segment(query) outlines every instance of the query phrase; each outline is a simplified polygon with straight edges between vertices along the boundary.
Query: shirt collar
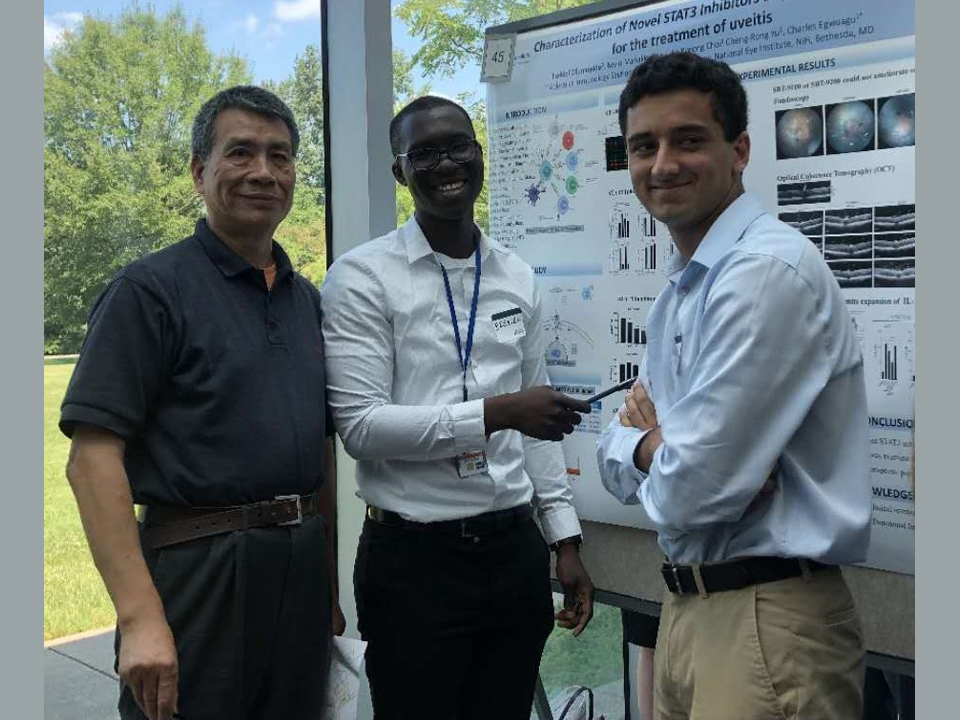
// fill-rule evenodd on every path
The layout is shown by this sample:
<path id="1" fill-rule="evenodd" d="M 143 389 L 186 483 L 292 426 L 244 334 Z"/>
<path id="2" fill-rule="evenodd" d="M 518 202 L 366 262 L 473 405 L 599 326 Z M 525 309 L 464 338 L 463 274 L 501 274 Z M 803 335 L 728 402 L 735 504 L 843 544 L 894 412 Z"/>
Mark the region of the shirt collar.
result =
<path id="1" fill-rule="evenodd" d="M 399 231 L 405 246 L 408 261 L 411 265 L 423 257 L 432 256 L 434 252 L 414 216 L 411 216 L 407 222 L 402 226 Z M 500 252 L 504 252 L 503 248 L 486 236 L 478 227 L 477 230 L 480 240 L 481 261 L 486 261 L 492 249 Z"/>
<path id="2" fill-rule="evenodd" d="M 712 224 L 698 246 L 690 260 L 686 261 L 680 253 L 675 251 L 664 267 L 664 273 L 672 284 L 676 284 L 692 262 L 707 271 L 739 241 L 746 229 L 754 220 L 765 212 L 757 196 L 751 193 L 744 192 L 731 203 Z"/>
<path id="3" fill-rule="evenodd" d="M 765 212 L 759 199 L 755 194 L 744 192 L 729 205 L 713 223 L 698 246 L 691 260 L 709 270 L 719 260 L 740 240 L 749 225 Z"/>
<path id="4" fill-rule="evenodd" d="M 225 277 L 233 277 L 246 271 L 254 269 L 245 259 L 236 253 L 221 240 L 209 227 L 205 218 L 201 218 L 195 225 L 195 235 L 211 261 L 221 272 Z M 273 240 L 271 252 L 277 266 L 276 281 L 293 272 L 291 261 L 280 245 Z"/>

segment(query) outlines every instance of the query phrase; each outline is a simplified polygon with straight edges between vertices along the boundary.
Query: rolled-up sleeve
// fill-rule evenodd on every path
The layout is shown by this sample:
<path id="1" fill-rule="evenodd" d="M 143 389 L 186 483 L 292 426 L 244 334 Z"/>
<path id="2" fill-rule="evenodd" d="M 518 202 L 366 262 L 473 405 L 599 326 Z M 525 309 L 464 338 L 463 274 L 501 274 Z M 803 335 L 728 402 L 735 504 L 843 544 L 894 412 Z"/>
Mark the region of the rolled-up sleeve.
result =
<path id="1" fill-rule="evenodd" d="M 393 459 L 428 460 L 453 457 L 460 453 L 484 447 L 486 442 L 482 399 L 452 404 L 424 405 L 400 405 L 392 403 L 392 386 L 394 375 L 394 339 L 385 288 L 372 271 L 358 259 L 345 256 L 331 267 L 322 286 L 323 328 L 329 401 L 337 429 L 349 454 L 354 458 L 374 460 Z"/>
<path id="2" fill-rule="evenodd" d="M 620 423 L 619 412 L 623 408 L 622 404 L 609 424 L 603 431 L 597 441 L 597 460 L 600 471 L 601 481 L 607 491 L 623 504 L 638 504 L 640 500 L 638 492 L 647 475 L 636 468 L 634 461 L 634 453 L 637 446 L 649 431 L 625 426 Z M 648 373 L 646 356 L 644 355 L 639 368 L 639 375 L 649 394 L 650 383 Z"/>
<path id="3" fill-rule="evenodd" d="M 637 446 L 647 432 L 631 427 L 625 427 L 620 423 L 619 416 L 615 415 L 610 423 L 601 434 L 597 442 L 597 460 L 600 471 L 601 481 L 608 492 L 624 504 L 638 504 L 640 501 L 638 493 L 641 485 L 647 476 L 635 467 L 634 460 L 634 453 Z"/>

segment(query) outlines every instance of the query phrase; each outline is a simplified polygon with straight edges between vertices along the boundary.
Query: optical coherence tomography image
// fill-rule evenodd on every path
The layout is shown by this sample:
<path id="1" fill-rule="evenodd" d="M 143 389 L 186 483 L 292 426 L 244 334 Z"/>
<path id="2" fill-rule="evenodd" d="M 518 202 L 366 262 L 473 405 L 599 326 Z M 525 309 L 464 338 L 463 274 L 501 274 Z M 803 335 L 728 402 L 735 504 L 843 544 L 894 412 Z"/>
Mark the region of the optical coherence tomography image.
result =
<path id="1" fill-rule="evenodd" d="M 874 207 L 848 208 L 834 208 L 823 211 L 823 253 L 829 266 L 841 288 L 896 288 L 915 287 L 916 259 L 915 204 L 900 204 Z M 817 224 L 812 212 L 781 213 L 780 218 L 798 228 L 805 227 L 812 231 Z"/>
<path id="2" fill-rule="evenodd" d="M 826 234 L 843 234 L 871 232 L 873 222 L 873 213 L 870 207 L 864 208 L 855 208 L 833 209 L 826 211 L 824 216 L 825 230 Z"/>
<path id="3" fill-rule="evenodd" d="M 879 260 L 875 262 L 874 273 L 874 287 L 915 287 L 915 258 L 898 260 Z"/>
<path id="4" fill-rule="evenodd" d="M 797 158 L 823 154 L 824 150 L 823 144 L 824 132 L 823 126 L 822 107 L 816 106 L 779 111 L 775 114 L 776 126 L 777 159 Z"/>
<path id="5" fill-rule="evenodd" d="M 912 203 L 903 205 L 876 207 L 874 213 L 874 251 L 875 257 L 879 259 L 912 257 L 916 255 L 915 222 L 915 207 Z"/>
<path id="6" fill-rule="evenodd" d="M 826 236 L 824 242 L 824 255 L 829 260 L 850 260 L 871 259 L 873 252 L 873 240 L 870 234 L 857 235 Z"/>
<path id="7" fill-rule="evenodd" d="M 879 207 L 875 208 L 875 230 L 879 232 L 913 230 L 915 229 L 915 205 L 911 204 Z"/>
<path id="8" fill-rule="evenodd" d="M 880 148 L 902 147 L 915 145 L 915 93 L 881 98 L 879 102 L 878 123 L 878 144 Z"/>
<path id="9" fill-rule="evenodd" d="M 823 212 L 818 210 L 814 211 L 784 212 L 778 214 L 779 219 L 797 230 L 808 238 L 822 255 L 823 251 Z"/>
<path id="10" fill-rule="evenodd" d="M 828 265 L 833 273 L 840 287 L 844 289 L 855 288 L 869 288 L 873 286 L 873 269 L 871 260 L 859 261 L 828 261 Z"/>
<path id="11" fill-rule="evenodd" d="M 828 151 L 830 154 L 856 152 L 875 149 L 875 100 L 869 99 L 841 103 L 827 106 L 826 130 Z"/>
<path id="12" fill-rule="evenodd" d="M 829 202 L 831 198 L 831 181 L 814 181 L 799 183 L 777 184 L 777 204 L 780 206 Z"/>
<path id="13" fill-rule="evenodd" d="M 822 235 L 823 231 L 823 215 L 822 211 L 809 211 L 805 212 L 789 212 L 779 213 L 778 218 L 785 223 L 793 227 L 806 236 L 811 237 Z"/>

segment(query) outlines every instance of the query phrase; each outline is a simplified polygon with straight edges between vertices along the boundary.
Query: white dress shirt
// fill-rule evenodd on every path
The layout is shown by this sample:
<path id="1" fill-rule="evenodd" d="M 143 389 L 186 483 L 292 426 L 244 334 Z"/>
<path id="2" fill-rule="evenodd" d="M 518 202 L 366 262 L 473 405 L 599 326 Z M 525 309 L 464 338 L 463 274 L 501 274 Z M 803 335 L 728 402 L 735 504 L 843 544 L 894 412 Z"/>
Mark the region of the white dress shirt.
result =
<path id="1" fill-rule="evenodd" d="M 455 259 L 434 253 L 414 217 L 397 230 L 361 245 L 340 257 L 329 269 L 322 287 L 323 328 L 329 400 L 337 429 L 349 454 L 357 460 L 358 495 L 368 504 L 397 513 L 409 520 L 427 522 L 463 518 L 534 502 L 547 543 L 581 533 L 559 443 L 533 439 L 511 429 L 485 436 L 483 399 L 549 383 L 541 337 L 541 307 L 532 269 L 516 256 L 480 233 L 481 279 L 472 353 L 466 375 L 468 401 L 462 401 L 463 378 L 440 263 L 447 269 L 459 324 L 461 340 L 465 347 L 475 276 L 475 258 Z M 460 478 L 455 459 L 458 453 L 485 450 L 488 472 Z M 498 334 L 491 316 L 516 308 L 522 313 L 522 337 L 515 331 Z"/>
<path id="2" fill-rule="evenodd" d="M 804 557 L 834 564 L 864 561 L 870 536 L 871 507 L 866 392 L 861 353 L 843 295 L 815 246 L 801 234 L 764 211 L 757 197 L 744 193 L 718 217 L 687 264 L 676 253 L 667 284 L 652 307 L 647 320 L 648 348 L 639 376 L 655 406 L 664 442 L 656 449 L 647 476 L 635 467 L 632 453 L 644 433 L 621 425 L 617 417 L 598 440 L 598 459 L 605 488 L 626 504 L 641 502 L 658 531 L 659 544 L 671 561 L 686 563 L 712 562 L 746 556 Z M 773 493 L 757 496 L 773 467 L 779 468 Z"/>

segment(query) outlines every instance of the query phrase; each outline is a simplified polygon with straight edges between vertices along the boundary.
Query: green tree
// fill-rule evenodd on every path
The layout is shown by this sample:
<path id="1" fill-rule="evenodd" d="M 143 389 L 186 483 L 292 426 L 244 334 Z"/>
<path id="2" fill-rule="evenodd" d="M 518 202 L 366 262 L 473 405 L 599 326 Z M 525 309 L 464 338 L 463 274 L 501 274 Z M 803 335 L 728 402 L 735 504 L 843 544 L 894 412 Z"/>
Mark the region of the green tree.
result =
<path id="1" fill-rule="evenodd" d="M 487 27 L 529 18 L 560 10 L 589 4 L 592 0 L 403 0 L 395 9 L 394 14 L 406 24 L 410 35 L 421 40 L 422 46 L 411 58 L 414 64 L 419 65 L 427 77 L 450 76 L 469 64 L 479 67 L 482 59 L 483 35 Z"/>
<path id="2" fill-rule="evenodd" d="M 119 267 L 151 250 L 165 246 L 189 234 L 203 207 L 189 177 L 190 125 L 202 101 L 224 87 L 251 80 L 244 60 L 234 55 L 217 56 L 208 49 L 202 26 L 189 22 L 179 6 L 164 15 L 133 5 L 114 20 L 88 17 L 55 48 L 44 65 L 44 232 L 45 352 L 76 352 L 85 331 L 86 316 L 94 299 Z"/>
<path id="3" fill-rule="evenodd" d="M 418 90 L 415 88 L 413 76 L 414 61 L 410 58 L 399 48 L 393 48 L 392 53 L 393 77 L 393 105 L 396 112 L 415 97 L 429 91 L 429 87 L 425 86 Z"/>
<path id="4" fill-rule="evenodd" d="M 399 112 L 404 106 L 417 97 L 431 92 L 428 83 L 416 88 L 413 77 L 414 62 L 400 48 L 394 48 L 392 52 L 393 72 L 393 97 L 394 113 Z M 396 185 L 396 203 L 397 223 L 402 224 L 414 213 L 414 207 L 412 199 L 406 188 Z"/>
<path id="5" fill-rule="evenodd" d="M 288 254 L 295 269 L 319 286 L 324 278 L 326 269 L 324 112 L 322 63 L 318 45 L 309 45 L 295 60 L 293 74 L 279 83 L 264 83 L 266 87 L 274 92 L 289 105 L 297 121 L 301 137 L 296 161 L 297 171 L 297 182 L 293 206 L 290 214 L 277 230 L 276 238 Z"/>
<path id="6" fill-rule="evenodd" d="M 485 104 L 482 100 L 473 98 L 470 93 L 463 93 L 457 98 L 470 114 L 474 129 L 485 159 L 485 170 L 489 175 L 488 143 L 487 120 Z M 475 222 L 485 233 L 489 232 L 488 178 L 485 178 L 484 184 L 475 206 Z"/>
<path id="7" fill-rule="evenodd" d="M 325 205 L 324 186 L 324 116 L 322 63 L 318 46 L 310 44 L 295 60 L 293 74 L 279 83 L 268 82 L 263 85 L 273 91 L 290 106 L 297 121 L 301 137 L 297 158 L 297 188 L 295 198 L 297 210 L 314 209 Z"/>

